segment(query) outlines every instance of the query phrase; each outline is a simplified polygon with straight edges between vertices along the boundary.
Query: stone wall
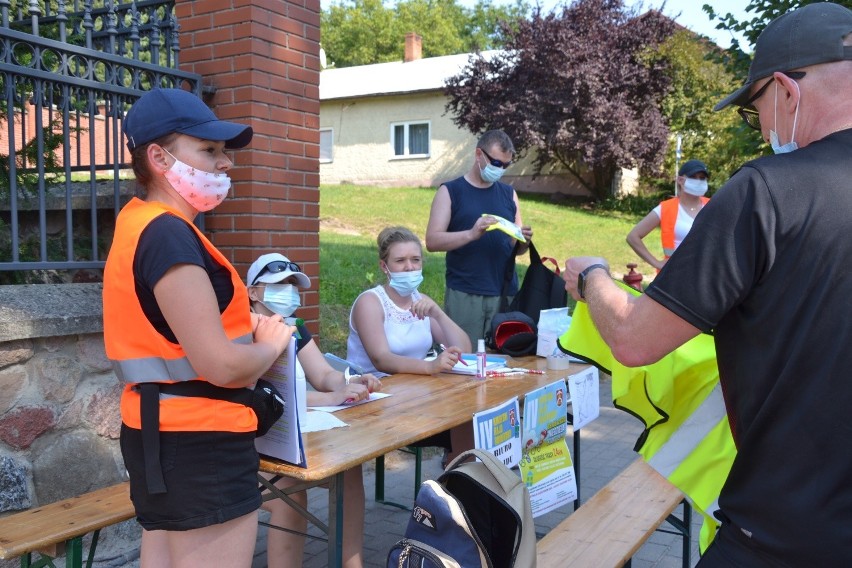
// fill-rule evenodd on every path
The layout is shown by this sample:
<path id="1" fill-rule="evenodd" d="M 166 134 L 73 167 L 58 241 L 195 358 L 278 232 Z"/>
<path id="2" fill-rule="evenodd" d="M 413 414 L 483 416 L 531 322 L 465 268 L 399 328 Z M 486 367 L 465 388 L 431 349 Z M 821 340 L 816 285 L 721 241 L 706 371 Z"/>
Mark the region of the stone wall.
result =
<path id="1" fill-rule="evenodd" d="M 101 284 L 64 284 L 55 285 L 0 286 L 0 516 L 49 503 L 113 484 L 126 479 L 118 442 L 120 424 L 119 403 L 121 387 L 105 354 L 102 331 Z M 109 551 L 110 540 L 125 542 L 140 531 L 134 520 L 103 533 L 99 550 Z M 0 566 L 17 566 L 19 561 L 0 562 Z"/>

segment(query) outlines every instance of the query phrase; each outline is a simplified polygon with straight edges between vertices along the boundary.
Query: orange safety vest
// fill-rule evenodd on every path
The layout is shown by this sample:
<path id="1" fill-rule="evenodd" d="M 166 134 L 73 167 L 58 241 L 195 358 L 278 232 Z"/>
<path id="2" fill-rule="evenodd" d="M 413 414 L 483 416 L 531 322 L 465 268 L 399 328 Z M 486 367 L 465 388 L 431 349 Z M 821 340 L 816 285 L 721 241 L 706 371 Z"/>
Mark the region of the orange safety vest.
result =
<path id="1" fill-rule="evenodd" d="M 164 338 L 147 319 L 136 294 L 133 264 L 139 239 L 145 227 L 160 215 L 171 214 L 183 219 L 193 228 L 208 252 L 216 261 L 230 270 L 234 293 L 233 298 L 220 317 L 227 337 L 235 343 L 252 343 L 252 331 L 248 294 L 244 284 L 231 264 L 197 228 L 178 211 L 158 202 L 147 202 L 134 198 L 122 210 L 117 218 L 114 239 L 105 265 L 103 291 L 104 337 L 107 357 L 112 361 L 117 376 L 125 385 L 121 400 L 122 421 L 129 427 L 141 429 L 141 397 L 133 385 L 151 382 L 169 383 L 202 379 L 193 368 L 181 346 Z M 160 393 L 159 430 L 164 431 L 209 431 L 254 432 L 257 428 L 257 419 L 253 410 L 243 404 L 201 397 L 172 396 Z"/>
<path id="2" fill-rule="evenodd" d="M 660 223 L 662 247 L 666 260 L 672 255 L 675 249 L 675 227 L 677 219 L 679 207 L 679 199 L 676 197 L 661 202 L 661 214 Z M 706 197 L 701 197 L 702 206 L 706 204 L 710 199 Z"/>

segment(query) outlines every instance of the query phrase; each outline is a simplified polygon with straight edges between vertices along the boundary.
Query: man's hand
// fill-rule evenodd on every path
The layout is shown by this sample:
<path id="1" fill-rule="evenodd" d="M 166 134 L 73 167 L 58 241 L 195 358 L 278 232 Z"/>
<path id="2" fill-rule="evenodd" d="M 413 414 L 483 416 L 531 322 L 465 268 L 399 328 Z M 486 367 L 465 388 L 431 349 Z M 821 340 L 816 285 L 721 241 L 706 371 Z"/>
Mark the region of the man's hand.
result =
<path id="1" fill-rule="evenodd" d="M 488 227 L 498 222 L 496 219 L 487 215 L 485 216 L 480 216 L 470 230 L 471 240 L 477 240 L 481 238 L 486 231 Z"/>
<path id="2" fill-rule="evenodd" d="M 583 257 L 574 257 L 570 258 L 565 261 L 565 269 L 562 274 L 563 278 L 566 283 L 565 288 L 574 299 L 578 301 L 584 301 L 580 297 L 577 288 L 579 274 L 586 268 L 594 264 L 602 264 L 608 268 L 608 263 L 603 257 L 595 257 L 585 256 Z"/>

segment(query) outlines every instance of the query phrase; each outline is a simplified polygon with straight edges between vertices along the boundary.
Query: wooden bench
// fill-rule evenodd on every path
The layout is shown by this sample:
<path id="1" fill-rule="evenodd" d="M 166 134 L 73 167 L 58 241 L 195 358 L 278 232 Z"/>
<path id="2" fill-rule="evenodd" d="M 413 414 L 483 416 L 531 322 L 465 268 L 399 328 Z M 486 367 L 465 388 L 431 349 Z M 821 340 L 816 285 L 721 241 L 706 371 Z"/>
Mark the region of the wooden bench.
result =
<path id="1" fill-rule="evenodd" d="M 42 566 L 53 566 L 52 559 L 65 553 L 67 567 L 79 568 L 83 566 L 82 538 L 89 533 L 94 533 L 86 565 L 91 566 L 96 548 L 100 529 L 133 518 L 135 514 L 130 498 L 128 481 L 44 506 L 16 513 L 0 518 L 0 559 L 8 559 L 20 556 L 22 567 L 31 566 L 31 554 L 36 553 L 44 557 L 35 565 Z"/>
<path id="2" fill-rule="evenodd" d="M 664 521 L 668 521 L 684 539 L 683 548 L 683 567 L 690 567 L 691 508 L 680 491 L 641 459 L 633 463 L 539 541 L 537 545 L 537 568 L 563 568 L 567 566 L 619 567 L 629 565 L 632 557 L 641 546 Z M 684 519 L 679 519 L 671 514 L 682 501 L 684 505 Z"/>

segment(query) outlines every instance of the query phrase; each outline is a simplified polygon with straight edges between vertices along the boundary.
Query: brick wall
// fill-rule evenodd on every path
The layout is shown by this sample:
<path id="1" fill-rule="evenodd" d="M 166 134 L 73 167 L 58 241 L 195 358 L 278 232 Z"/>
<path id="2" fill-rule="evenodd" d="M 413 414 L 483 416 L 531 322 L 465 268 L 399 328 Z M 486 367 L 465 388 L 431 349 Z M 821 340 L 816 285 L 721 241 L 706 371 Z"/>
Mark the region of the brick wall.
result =
<path id="1" fill-rule="evenodd" d="M 108 148 L 102 141 L 106 140 L 107 131 L 112 134 L 113 129 L 121 132 L 121 120 L 118 121 L 118 126 L 107 120 L 102 105 L 97 116 L 91 117 L 86 113 L 81 113 L 79 123 L 77 115 L 72 113 L 69 117 L 69 131 L 65 138 L 65 144 L 69 151 L 71 166 L 90 166 L 90 153 L 94 152 L 95 164 L 101 166 L 112 164 L 112 155 Z M 24 143 L 34 144 L 38 132 L 36 119 L 39 112 L 34 104 L 27 102 L 22 113 L 17 106 L 13 116 L 12 131 L 15 142 L 15 153 L 20 157 Z M 53 107 L 41 107 L 41 123 L 43 128 L 51 125 L 51 121 L 56 121 L 52 130 L 56 135 L 63 136 L 62 121 L 62 111 Z M 0 155 L 6 157 L 10 156 L 9 134 L 9 125 L 6 117 L 0 117 Z M 54 156 L 59 166 L 64 166 L 64 155 L 61 148 Z M 30 162 L 25 167 L 34 168 L 36 163 Z"/>
<path id="2" fill-rule="evenodd" d="M 243 275 L 255 257 L 267 252 L 281 252 L 300 265 L 312 280 L 312 289 L 303 295 L 303 307 L 299 312 L 314 333 L 318 333 L 319 213 L 319 72 L 320 0 L 293 1 L 259 0 L 206 0 L 202 2 L 179 0 L 175 6 L 180 24 L 181 68 L 203 75 L 204 85 L 216 87 L 216 93 L 208 102 L 220 118 L 251 124 L 255 133 L 249 148 L 234 153 L 235 167 L 231 173 L 234 184 L 231 197 L 206 217 L 205 226 L 212 241 Z"/>

